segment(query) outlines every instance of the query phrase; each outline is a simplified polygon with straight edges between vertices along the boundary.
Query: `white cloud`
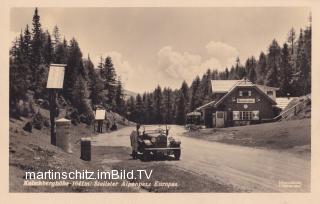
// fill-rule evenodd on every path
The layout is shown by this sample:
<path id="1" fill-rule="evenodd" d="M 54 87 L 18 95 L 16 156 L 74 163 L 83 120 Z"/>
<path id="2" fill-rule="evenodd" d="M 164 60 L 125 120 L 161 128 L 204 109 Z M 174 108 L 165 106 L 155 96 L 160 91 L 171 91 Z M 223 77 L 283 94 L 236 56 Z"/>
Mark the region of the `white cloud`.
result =
<path id="1" fill-rule="evenodd" d="M 154 66 L 146 68 L 147 67 L 134 66 L 130 64 L 120 52 L 114 51 L 108 52 L 102 55 L 103 58 L 110 56 L 112 60 L 118 76 L 120 76 L 124 84 L 126 89 L 139 92 L 142 90 L 153 90 L 158 83 L 163 87 L 179 88 L 183 80 L 185 80 L 189 83 L 198 75 L 202 75 L 209 69 L 217 69 L 220 71 L 224 71 L 226 67 L 234 63 L 235 59 L 238 55 L 237 49 L 227 44 L 219 42 L 215 42 L 211 41 L 205 47 L 209 55 L 209 58 L 204 58 L 200 55 L 187 52 L 180 52 L 175 50 L 170 46 L 161 47 L 157 54 L 157 64 Z M 100 60 L 100 55 L 94 59 L 96 66 Z"/>
<path id="2" fill-rule="evenodd" d="M 161 48 L 158 53 L 158 67 L 159 71 L 165 72 L 163 74 L 172 78 L 181 80 L 188 79 L 196 74 L 200 64 L 202 60 L 201 56 L 197 55 L 194 55 L 187 52 L 181 53 L 173 50 L 171 46 L 168 46 Z"/>
<path id="3" fill-rule="evenodd" d="M 111 57 L 117 76 L 120 76 L 122 82 L 123 82 L 125 89 L 132 91 L 138 92 L 142 92 L 146 90 L 150 90 L 154 89 L 157 84 L 156 79 L 156 75 L 155 75 L 153 70 L 146 69 L 141 67 L 142 66 L 132 66 L 129 62 L 120 52 L 114 51 L 109 51 L 111 52 L 104 53 L 102 56 L 103 60 L 104 59 L 109 56 Z M 98 56 L 94 57 L 93 61 L 96 66 L 99 64 L 101 56 Z"/>
<path id="4" fill-rule="evenodd" d="M 217 59 L 213 57 L 212 57 L 201 63 L 201 65 L 200 65 L 202 70 L 214 69 L 222 70 L 224 68 L 221 64 L 221 62 Z"/>
<path id="5" fill-rule="evenodd" d="M 210 41 L 206 46 L 207 53 L 211 56 L 217 59 L 221 64 L 223 67 L 230 65 L 230 62 L 234 62 L 236 57 L 240 54 L 239 53 L 238 50 L 234 47 L 225 43 L 221 42 Z"/>
<path id="6" fill-rule="evenodd" d="M 234 64 L 235 59 L 239 54 L 236 48 L 224 43 L 211 41 L 205 47 L 210 57 L 206 59 L 197 54 L 192 54 L 188 52 L 181 52 L 175 51 L 172 47 L 168 46 L 161 48 L 158 53 L 158 70 L 162 72 L 166 80 L 174 79 L 180 83 L 181 83 L 181 80 L 185 80 L 189 82 L 194 79 L 196 75 L 201 75 L 206 72 L 207 69 L 217 69 L 220 71 L 224 71 L 225 67 Z"/>

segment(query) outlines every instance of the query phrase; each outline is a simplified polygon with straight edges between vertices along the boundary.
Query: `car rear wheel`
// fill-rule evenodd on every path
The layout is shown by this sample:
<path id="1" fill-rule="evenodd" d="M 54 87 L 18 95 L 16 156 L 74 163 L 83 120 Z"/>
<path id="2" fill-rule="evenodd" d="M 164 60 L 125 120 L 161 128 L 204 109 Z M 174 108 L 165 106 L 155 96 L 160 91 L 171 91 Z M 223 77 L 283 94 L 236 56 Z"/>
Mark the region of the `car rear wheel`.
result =
<path id="1" fill-rule="evenodd" d="M 137 152 L 133 150 L 131 155 L 133 159 L 137 159 Z"/>
<path id="2" fill-rule="evenodd" d="M 178 150 L 174 150 L 174 156 L 175 160 L 179 160 L 181 155 L 181 150 L 180 149 Z"/>
<path id="3" fill-rule="evenodd" d="M 150 153 L 148 151 L 144 151 L 142 157 L 143 162 L 144 161 L 148 161 L 150 158 Z"/>

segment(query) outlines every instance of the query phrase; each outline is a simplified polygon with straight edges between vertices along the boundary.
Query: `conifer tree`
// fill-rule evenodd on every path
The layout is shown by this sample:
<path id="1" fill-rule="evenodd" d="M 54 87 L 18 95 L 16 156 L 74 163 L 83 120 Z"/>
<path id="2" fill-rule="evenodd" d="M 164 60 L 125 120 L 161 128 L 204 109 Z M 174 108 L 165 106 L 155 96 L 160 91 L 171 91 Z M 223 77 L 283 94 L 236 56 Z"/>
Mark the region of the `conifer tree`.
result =
<path id="1" fill-rule="evenodd" d="M 81 76 L 83 80 L 84 78 L 85 73 L 82 58 L 82 53 L 80 49 L 77 41 L 73 38 L 70 42 L 70 47 L 69 45 L 68 53 L 67 66 L 65 70 L 64 86 L 63 93 L 64 91 L 64 96 L 71 101 L 76 103 L 76 101 L 73 101 L 77 97 L 73 96 L 73 91 L 75 84 L 75 83 Z"/>
<path id="2" fill-rule="evenodd" d="M 281 51 L 281 61 L 280 84 L 280 95 L 285 96 L 286 96 L 288 92 L 291 96 L 292 94 L 292 90 L 291 86 L 292 82 L 292 68 L 290 62 L 289 46 L 285 43 Z"/>
<path id="3" fill-rule="evenodd" d="M 120 77 L 119 77 L 117 81 L 115 96 L 116 110 L 119 114 L 123 114 L 125 109 L 124 104 L 125 106 L 124 101 L 124 96 L 122 83 Z"/>
<path id="4" fill-rule="evenodd" d="M 172 90 L 169 88 L 164 88 L 163 93 L 163 98 L 164 114 L 164 122 L 167 123 L 171 123 L 173 119 L 172 115 L 173 109 L 173 101 Z"/>
<path id="5" fill-rule="evenodd" d="M 261 52 L 259 56 L 259 59 L 257 65 L 257 84 L 265 84 L 265 81 L 267 73 L 267 58 L 265 54 L 263 53 L 265 52 Z"/>
<path id="6" fill-rule="evenodd" d="M 48 72 L 48 67 L 40 65 L 43 63 L 43 52 L 42 54 L 43 46 L 43 34 L 41 28 L 40 17 L 38 13 L 38 9 L 36 8 L 33 16 L 32 25 L 33 25 L 32 32 L 31 53 L 31 68 L 32 84 L 32 88 L 35 92 L 35 98 L 42 97 L 40 96 L 43 91 L 44 87 L 42 86 L 44 85 L 43 81 L 45 77 Z"/>
<path id="7" fill-rule="evenodd" d="M 181 90 L 180 89 L 178 96 L 177 104 L 176 121 L 177 124 L 181 125 L 185 124 L 186 111 L 186 107 L 185 98 Z"/>
<path id="8" fill-rule="evenodd" d="M 293 28 L 291 28 L 288 34 L 288 38 L 287 42 L 290 44 L 291 56 L 295 55 L 294 54 L 294 46 L 296 35 L 295 29 Z"/>
<path id="9" fill-rule="evenodd" d="M 193 111 L 193 110 L 201 105 L 201 97 L 199 97 L 201 93 L 200 84 L 200 79 L 198 75 L 192 83 L 190 87 L 190 93 L 191 99 L 190 97 L 189 111 Z"/>
<path id="10" fill-rule="evenodd" d="M 269 48 L 269 51 L 267 61 L 267 67 L 268 71 L 266 79 L 266 85 L 270 86 L 279 87 L 279 75 L 281 59 L 281 49 L 278 44 L 276 40 L 273 40 Z"/>
<path id="11" fill-rule="evenodd" d="M 52 62 L 53 56 L 53 48 L 50 34 L 49 33 L 48 31 L 45 36 L 46 36 L 46 41 L 44 45 L 43 52 L 43 59 L 45 64 L 48 65 Z"/>
<path id="12" fill-rule="evenodd" d="M 105 62 L 102 69 L 101 70 L 101 76 L 104 82 L 104 88 L 106 91 L 106 105 L 110 107 L 112 109 L 114 109 L 115 105 L 115 101 L 116 85 L 116 75 L 114 65 L 113 65 L 111 57 L 108 56 L 105 60 Z"/>
<path id="13" fill-rule="evenodd" d="M 103 97 L 103 83 L 96 71 L 92 62 L 89 56 L 88 55 L 88 59 L 85 63 L 85 66 L 87 70 L 89 82 L 88 83 L 89 98 L 91 101 L 92 105 L 97 105 L 101 104 Z"/>
<path id="14" fill-rule="evenodd" d="M 163 123 L 163 118 L 162 114 L 163 108 L 162 104 L 163 100 L 162 91 L 161 87 L 158 85 L 156 89 L 154 90 L 153 97 L 153 101 L 154 117 L 154 122 L 159 123 L 159 124 Z"/>
<path id="15" fill-rule="evenodd" d="M 255 83 L 257 79 L 256 69 L 257 65 L 255 58 L 252 56 L 251 58 L 247 59 L 245 67 L 247 75 L 247 77 L 251 82 Z"/>
<path id="16" fill-rule="evenodd" d="M 61 42 L 61 38 L 60 31 L 57 25 L 55 25 L 53 31 L 53 43 L 52 43 L 55 50 L 57 49 L 57 47 Z"/>

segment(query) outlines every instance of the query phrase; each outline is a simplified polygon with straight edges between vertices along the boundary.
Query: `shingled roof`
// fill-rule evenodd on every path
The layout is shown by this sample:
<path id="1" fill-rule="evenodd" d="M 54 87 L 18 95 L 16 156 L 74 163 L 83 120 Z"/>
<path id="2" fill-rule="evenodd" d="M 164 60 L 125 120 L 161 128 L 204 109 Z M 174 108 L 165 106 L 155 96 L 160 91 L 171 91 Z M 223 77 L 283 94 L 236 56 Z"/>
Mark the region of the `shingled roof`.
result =
<path id="1" fill-rule="evenodd" d="M 251 86 L 254 84 L 251 81 L 244 79 L 240 80 L 211 80 L 212 92 L 215 93 L 225 93 L 229 92 L 232 88 L 239 85 L 243 85 L 243 86 L 247 85 Z"/>

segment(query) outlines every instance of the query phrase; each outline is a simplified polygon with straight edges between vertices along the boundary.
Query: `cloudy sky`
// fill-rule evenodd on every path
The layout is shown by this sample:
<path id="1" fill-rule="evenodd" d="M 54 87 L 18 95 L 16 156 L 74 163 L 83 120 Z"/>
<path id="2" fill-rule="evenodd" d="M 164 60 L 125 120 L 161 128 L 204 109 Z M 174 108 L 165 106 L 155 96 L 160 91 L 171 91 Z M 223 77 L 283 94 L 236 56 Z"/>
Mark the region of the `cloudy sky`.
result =
<path id="1" fill-rule="evenodd" d="M 272 8 L 267 8 L 39 8 L 42 26 L 52 32 L 54 25 L 58 25 L 62 35 L 69 40 L 74 36 L 78 41 L 85 58 L 88 54 L 97 63 L 100 57 L 108 55 L 112 57 L 117 72 L 120 76 L 126 89 L 137 92 L 149 91 L 154 89 L 157 84 L 177 89 L 185 79 L 189 84 L 196 75 L 202 75 L 209 67 L 222 70 L 234 63 L 236 56 L 240 57 L 242 63 L 250 56 L 258 57 L 261 51 L 267 51 L 267 47 L 274 38 L 281 44 L 285 42 L 289 28 L 294 27 L 297 31 L 307 25 L 310 8 Z M 12 39 L 19 34 L 20 30 L 24 28 L 26 24 L 31 24 L 34 8 L 11 8 L 10 29 Z"/>

